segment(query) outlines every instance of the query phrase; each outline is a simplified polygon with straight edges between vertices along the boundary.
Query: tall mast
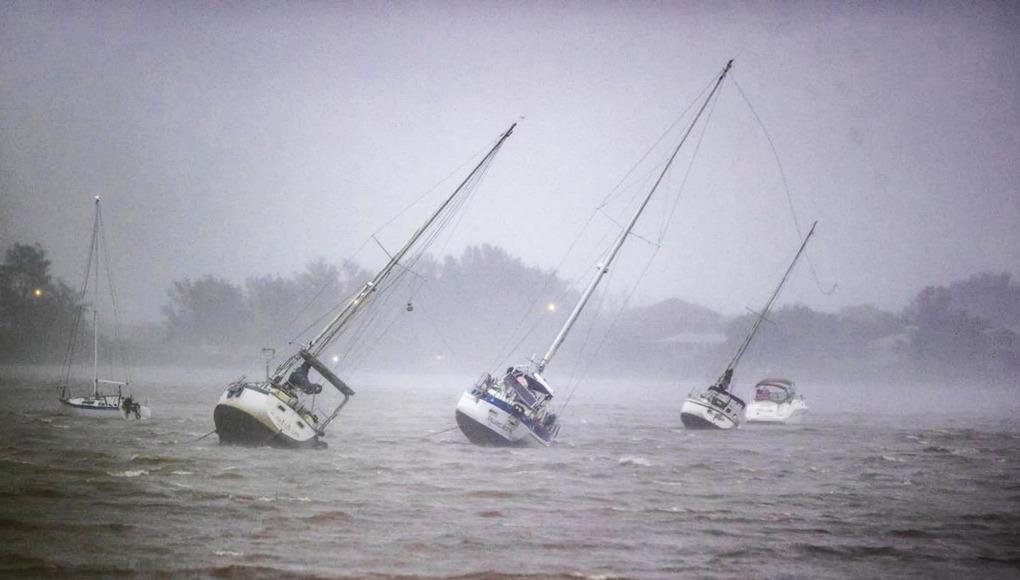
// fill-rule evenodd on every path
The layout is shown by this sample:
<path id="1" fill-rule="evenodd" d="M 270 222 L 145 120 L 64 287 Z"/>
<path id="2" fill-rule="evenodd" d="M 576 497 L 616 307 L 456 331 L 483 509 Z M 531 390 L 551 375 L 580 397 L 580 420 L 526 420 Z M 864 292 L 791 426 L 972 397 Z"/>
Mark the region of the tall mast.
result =
<path id="1" fill-rule="evenodd" d="M 93 381 L 94 389 L 93 396 L 94 398 L 98 397 L 98 386 L 99 382 L 98 375 L 98 312 L 96 308 L 93 308 L 94 345 L 94 366 Z"/>
<path id="2" fill-rule="evenodd" d="M 613 261 L 652 197 L 664 178 L 682 147 L 723 81 L 733 64 L 731 59 L 725 66 L 712 89 L 686 129 L 680 141 L 655 182 L 630 220 L 627 226 L 621 233 L 601 263 L 596 266 L 597 272 L 587 287 L 547 351 L 537 364 L 537 372 L 542 372 L 554 356 L 596 289 L 603 277 L 609 270 L 609 266 Z"/>
<path id="3" fill-rule="evenodd" d="M 94 350 L 94 364 L 93 383 L 94 387 L 93 398 L 98 398 L 98 316 L 99 258 L 98 254 L 99 248 L 98 230 L 100 222 L 100 198 L 96 195 L 95 202 L 95 219 L 93 235 L 93 242 L 94 246 L 92 254 L 95 258 L 96 265 L 94 275 L 94 298 L 93 310 Z"/>
<path id="4" fill-rule="evenodd" d="M 745 339 L 728 365 L 717 383 L 724 388 L 728 385 L 734 369 L 747 349 L 778 296 L 807 245 L 814 232 L 817 222 L 816 220 L 805 237 L 797 253 L 785 272 L 781 280 L 757 317 Z"/>
<path id="5" fill-rule="evenodd" d="M 307 344 L 306 350 L 316 356 L 328 345 L 350 319 L 367 303 L 370 296 L 388 276 L 406 254 L 458 195 L 496 154 L 504 143 L 511 135 L 517 123 L 513 123 L 500 137 L 488 152 L 438 208 L 415 232 L 400 250 L 394 254 L 385 266 L 377 273 L 375 277 L 364 285 L 360 290 L 324 328 L 320 333 Z M 297 360 L 296 355 L 276 369 L 275 378 L 282 378 L 292 361 Z"/>

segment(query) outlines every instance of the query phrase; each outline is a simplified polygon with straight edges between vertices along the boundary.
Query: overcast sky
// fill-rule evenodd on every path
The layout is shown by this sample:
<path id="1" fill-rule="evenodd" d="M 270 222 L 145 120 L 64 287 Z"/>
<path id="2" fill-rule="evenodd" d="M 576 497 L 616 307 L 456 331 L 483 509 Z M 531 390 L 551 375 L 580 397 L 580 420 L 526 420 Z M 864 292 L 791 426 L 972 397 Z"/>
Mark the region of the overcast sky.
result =
<path id="1" fill-rule="evenodd" d="M 1015 3 L 894 3 L 890 6 L 807 3 L 284 3 L 1 3 L 0 18 L 0 243 L 39 242 L 51 252 L 57 274 L 76 286 L 91 224 L 92 195 L 102 194 L 122 305 L 131 320 L 157 320 L 171 279 L 213 272 L 237 282 L 252 274 L 290 274 L 318 255 L 338 263 L 404 206 L 484 147 L 513 121 L 525 118 L 489 173 L 447 250 L 489 241 L 543 268 L 555 265 L 592 209 L 730 58 L 736 57 L 734 75 L 774 138 L 802 225 L 821 222 L 809 254 L 824 286 L 839 285 L 832 295 L 823 294 L 805 268 L 800 270 L 783 299 L 826 310 L 866 302 L 897 310 L 923 285 L 945 283 L 983 270 L 1020 272 L 1020 10 Z M 653 269 L 636 296 L 641 304 L 673 296 L 734 314 L 762 303 L 798 244 L 779 173 L 767 143 L 733 84 L 724 87 L 686 190 Z M 630 247 L 621 259 L 622 279 L 635 276 L 644 249 Z M 398 245 L 415 225 L 411 220 L 386 228 L 382 238 Z M 663 201 L 639 229 L 654 236 L 666 209 Z M 369 252 L 358 256 L 370 268 L 383 256 Z M 425 205 L 409 216 L 424 219 Z"/>

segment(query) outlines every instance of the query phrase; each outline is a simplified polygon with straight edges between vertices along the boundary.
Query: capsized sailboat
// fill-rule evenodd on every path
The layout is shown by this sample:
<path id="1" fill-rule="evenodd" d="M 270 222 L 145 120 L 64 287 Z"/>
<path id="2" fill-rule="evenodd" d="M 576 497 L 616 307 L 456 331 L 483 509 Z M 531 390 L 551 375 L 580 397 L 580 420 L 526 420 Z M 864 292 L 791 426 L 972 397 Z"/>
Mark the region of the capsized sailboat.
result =
<path id="1" fill-rule="evenodd" d="M 745 338 L 717 381 L 707 389 L 701 390 L 695 389 L 688 396 L 681 409 L 681 420 L 687 429 L 731 429 L 737 427 L 742 419 L 747 404 L 729 389 L 734 371 L 753 339 L 790 275 L 814 232 L 816 221 L 804 239 L 796 255 L 764 307 L 759 313 Z"/>
<path id="2" fill-rule="evenodd" d="M 62 409 L 76 415 L 103 418 L 120 418 L 128 420 L 148 419 L 151 415 L 151 410 L 130 396 L 125 396 L 124 391 L 129 385 L 126 370 L 122 370 L 124 380 L 115 380 L 108 375 L 100 377 L 99 293 L 101 262 L 105 267 L 107 286 L 110 292 L 111 310 L 116 317 L 116 307 L 109 264 L 109 257 L 106 253 L 100 197 L 96 195 L 93 227 L 83 281 L 79 294 L 79 302 L 67 349 L 61 378 L 59 399 Z M 92 363 L 91 394 L 73 396 L 71 381 L 73 368 L 76 362 L 76 350 L 86 310 L 91 311 L 92 327 L 91 345 L 92 349 Z M 90 297 L 90 281 L 92 282 L 91 303 L 86 300 Z M 116 387 L 116 393 L 103 390 Z"/>
<path id="3" fill-rule="evenodd" d="M 264 381 L 236 381 L 228 386 L 214 409 L 216 432 L 221 443 L 249 446 L 302 447 L 320 447 L 325 445 L 321 438 L 355 392 L 321 360 L 323 350 L 356 324 L 371 307 L 376 295 L 382 293 L 406 266 L 402 261 L 421 239 L 433 239 L 438 230 L 447 223 L 459 201 L 481 178 L 500 149 L 516 127 L 516 123 L 506 130 L 467 176 L 415 232 L 399 251 L 393 253 L 384 267 L 355 293 L 315 337 L 299 348 Z M 339 393 L 339 402 L 331 409 L 319 412 L 314 409 L 314 397 L 323 393 L 322 385 L 313 381 L 309 374 L 314 371 Z"/>
<path id="4" fill-rule="evenodd" d="M 471 389 L 463 393 L 456 406 L 455 416 L 458 427 L 471 442 L 478 445 L 505 446 L 525 445 L 534 442 L 547 446 L 553 443 L 561 428 L 552 405 L 554 393 L 544 376 L 544 372 L 565 340 L 633 229 L 697 123 L 716 94 L 732 65 L 732 59 L 725 66 L 679 141 L 658 177 L 604 257 L 596 266 L 596 272 L 552 342 L 540 360 L 508 368 L 498 377 L 486 372 Z"/>

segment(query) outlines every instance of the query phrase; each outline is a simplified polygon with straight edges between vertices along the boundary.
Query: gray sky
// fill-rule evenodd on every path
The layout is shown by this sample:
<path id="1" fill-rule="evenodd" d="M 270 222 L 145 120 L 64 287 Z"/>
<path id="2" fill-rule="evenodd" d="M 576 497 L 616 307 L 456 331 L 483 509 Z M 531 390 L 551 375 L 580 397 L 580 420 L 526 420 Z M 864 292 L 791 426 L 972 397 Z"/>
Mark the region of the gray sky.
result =
<path id="1" fill-rule="evenodd" d="M 1015 3 L 898 3 L 888 6 L 800 3 L 777 4 L 547 3 L 265 4 L 2 2 L 0 12 L 0 243 L 40 242 L 51 251 L 57 273 L 76 285 L 90 227 L 92 195 L 101 194 L 117 267 L 120 299 L 130 319 L 157 319 L 171 279 L 214 272 L 238 282 L 255 273 L 290 274 L 318 255 L 334 261 L 351 256 L 368 235 L 520 117 L 526 117 L 474 199 L 448 250 L 488 241 L 543 267 L 554 266 L 592 209 L 729 58 L 737 57 L 735 75 L 775 139 L 802 224 L 821 221 L 810 254 L 823 283 L 840 287 L 826 297 L 802 267 L 783 298 L 826 310 L 863 302 L 899 309 L 925 284 L 943 283 L 984 270 L 1020 272 L 1020 10 Z M 771 150 L 733 86 L 728 84 L 713 114 L 705 142 L 655 267 L 638 292 L 639 303 L 675 296 L 730 313 L 760 305 L 798 245 Z M 389 246 L 399 244 L 429 207 L 423 205 L 382 233 Z M 635 276 L 649 249 L 638 242 L 623 255 L 617 282 Z M 666 206 L 660 201 L 642 231 L 654 235 Z M 368 251 L 359 257 L 370 268 L 383 256 Z"/>

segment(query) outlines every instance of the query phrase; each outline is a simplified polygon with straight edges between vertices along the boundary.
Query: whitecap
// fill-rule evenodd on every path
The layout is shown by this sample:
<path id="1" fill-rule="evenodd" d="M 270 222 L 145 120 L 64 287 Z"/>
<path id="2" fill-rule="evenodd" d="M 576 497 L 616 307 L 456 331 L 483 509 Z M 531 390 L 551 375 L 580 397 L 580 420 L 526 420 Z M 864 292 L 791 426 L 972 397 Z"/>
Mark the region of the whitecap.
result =
<path id="1" fill-rule="evenodd" d="M 245 555 L 242 553 L 233 551 L 223 550 L 216 550 L 214 553 L 215 555 L 223 557 L 239 557 Z"/>
<path id="2" fill-rule="evenodd" d="M 642 457 L 634 456 L 624 456 L 619 459 L 619 465 L 634 465 L 648 467 L 652 465 L 648 459 Z"/>
<path id="3" fill-rule="evenodd" d="M 127 470 L 120 472 L 108 472 L 109 476 L 118 477 L 130 478 L 148 475 L 149 472 L 145 470 Z"/>

